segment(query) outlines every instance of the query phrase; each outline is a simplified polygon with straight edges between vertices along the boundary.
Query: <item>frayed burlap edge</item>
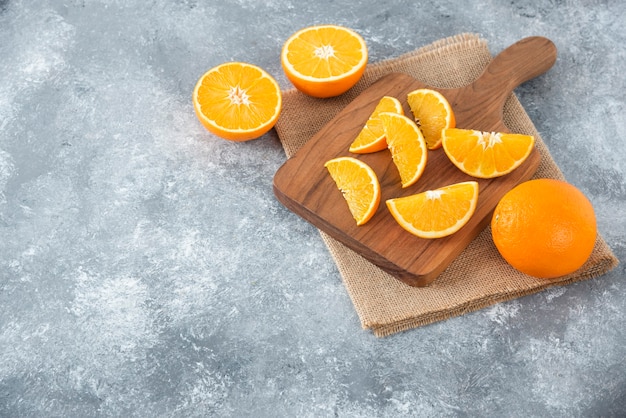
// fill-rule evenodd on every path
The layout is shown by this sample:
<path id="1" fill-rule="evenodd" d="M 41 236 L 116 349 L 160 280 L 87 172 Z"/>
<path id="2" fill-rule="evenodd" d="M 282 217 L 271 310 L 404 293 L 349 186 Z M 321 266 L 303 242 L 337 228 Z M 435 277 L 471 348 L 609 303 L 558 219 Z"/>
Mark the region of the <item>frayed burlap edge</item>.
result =
<path id="1" fill-rule="evenodd" d="M 383 322 L 369 321 L 357 308 L 357 313 L 364 329 L 371 329 L 376 337 L 385 337 L 400 332 L 430 324 L 483 309 L 494 304 L 511 300 L 536 293 L 557 286 L 563 286 L 601 276 L 619 265 L 617 259 L 611 255 L 611 250 L 602 238 L 598 236 L 595 249 L 587 262 L 578 271 L 563 277 L 557 281 L 542 281 L 531 279 L 534 283 L 530 286 L 490 293 L 480 297 L 464 301 L 453 306 L 446 306 L 413 316 L 408 316 L 388 318 Z M 354 264 L 358 264 L 367 268 L 378 269 L 359 255 L 335 240 L 322 231 L 319 231 L 324 242 L 337 265 L 353 304 L 357 306 L 361 303 L 357 289 L 350 288 L 351 281 L 345 279 L 353 274 Z M 396 280 L 390 274 L 388 280 Z M 490 234 L 487 230 L 484 234 Z"/>

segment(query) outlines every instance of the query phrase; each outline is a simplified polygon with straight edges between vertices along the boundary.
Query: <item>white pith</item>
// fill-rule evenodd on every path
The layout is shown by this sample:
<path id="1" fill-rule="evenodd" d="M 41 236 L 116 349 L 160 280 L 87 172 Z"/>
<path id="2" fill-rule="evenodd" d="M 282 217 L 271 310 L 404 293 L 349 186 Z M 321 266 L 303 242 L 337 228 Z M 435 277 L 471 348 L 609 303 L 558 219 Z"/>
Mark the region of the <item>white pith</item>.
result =
<path id="1" fill-rule="evenodd" d="M 315 56 L 320 58 L 323 59 L 327 59 L 335 56 L 333 47 L 330 45 L 324 45 L 315 49 L 314 52 Z"/>
<path id="2" fill-rule="evenodd" d="M 430 200 L 432 200 L 439 199 L 444 192 L 441 190 L 429 190 L 425 192 L 426 194 L 426 198 Z"/>
<path id="3" fill-rule="evenodd" d="M 482 149 L 491 148 L 497 144 L 502 143 L 501 134 L 497 132 L 479 132 L 478 144 L 484 148 Z"/>
<path id="4" fill-rule="evenodd" d="M 231 87 L 229 91 L 228 96 L 232 104 L 239 105 L 247 105 L 251 104 L 249 96 L 246 92 L 246 90 L 242 89 L 238 86 L 234 86 L 236 87 Z"/>

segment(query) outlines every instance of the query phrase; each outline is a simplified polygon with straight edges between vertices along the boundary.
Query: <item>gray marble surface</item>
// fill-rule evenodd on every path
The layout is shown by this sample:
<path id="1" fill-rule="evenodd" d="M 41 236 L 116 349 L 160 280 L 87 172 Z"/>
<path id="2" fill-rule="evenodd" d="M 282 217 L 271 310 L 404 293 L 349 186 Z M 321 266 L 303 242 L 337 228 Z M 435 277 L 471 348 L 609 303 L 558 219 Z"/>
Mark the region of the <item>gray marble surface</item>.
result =
<path id="1" fill-rule="evenodd" d="M 269 0 L 265 1 L 133 0 L 0 0 L 0 417 L 176 416 L 289 417 L 624 416 L 626 412 L 626 226 L 625 7 L 619 0 L 425 1 Z M 516 93 L 569 181 L 582 189 L 596 207 L 599 229 L 622 263 L 604 277 L 540 293 L 380 340 L 362 328 L 337 270 L 315 229 L 279 204 L 272 194 L 272 176 L 286 158 L 274 131 L 250 143 L 233 143 L 211 136 L 196 120 L 190 100 L 193 86 L 204 70 L 231 59 L 262 65 L 285 88 L 291 87 L 280 66 L 279 51 L 288 36 L 303 26 L 332 22 L 358 30 L 369 44 L 370 62 L 391 58 L 447 36 L 469 31 L 484 36 L 494 54 L 525 36 L 540 35 L 553 39 L 559 51 L 558 61 L 548 73 L 517 88 Z"/>

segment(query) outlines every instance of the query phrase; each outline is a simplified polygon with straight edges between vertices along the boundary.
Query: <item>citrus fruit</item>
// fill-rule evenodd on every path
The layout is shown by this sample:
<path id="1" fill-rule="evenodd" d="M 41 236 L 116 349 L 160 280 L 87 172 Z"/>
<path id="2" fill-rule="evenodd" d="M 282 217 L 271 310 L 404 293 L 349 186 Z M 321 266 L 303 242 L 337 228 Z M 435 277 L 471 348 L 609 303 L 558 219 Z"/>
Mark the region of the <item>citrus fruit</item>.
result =
<path id="1" fill-rule="evenodd" d="M 296 88 L 304 93 L 315 97 L 324 98 L 336 96 L 343 93 L 352 87 L 361 77 L 365 69 L 368 58 L 367 46 L 363 38 L 351 29 L 334 25 L 319 25 L 305 28 L 296 32 L 284 43 L 281 54 L 281 63 L 286 75 Z"/>
<path id="2" fill-rule="evenodd" d="M 234 141 L 243 141 L 257 138 L 269 131 L 277 121 L 281 110 L 282 102 L 281 92 L 278 84 L 269 74 L 262 69 L 254 65 L 240 62 L 228 62 L 217 66 L 206 72 L 198 81 L 193 92 L 193 101 L 194 109 L 198 118 L 205 128 L 217 136 Z"/>
<path id="3" fill-rule="evenodd" d="M 377 176 L 370 166 L 360 160 L 350 157 L 339 157 L 326 162 L 325 166 L 341 192 L 348 205 L 350 211 L 356 221 L 357 225 L 363 225 L 373 216 L 379 206 L 381 193 L 379 182 Z"/>
<path id="4" fill-rule="evenodd" d="M 422 238 L 441 238 L 455 233 L 467 223 L 475 211 L 478 198 L 478 183 L 474 181 L 468 181 L 454 184 L 412 195 L 387 200 L 386 205 L 394 218 L 402 228 L 415 235 Z"/>
<path id="5" fill-rule="evenodd" d="M 400 114 L 404 114 L 402 106 L 399 100 L 393 97 L 387 96 L 383 96 L 380 100 L 364 126 L 350 146 L 349 151 L 355 153 L 371 153 L 387 149 L 387 143 L 385 139 L 385 133 L 383 124 L 379 117 L 380 112 L 394 112 Z"/>
<path id="6" fill-rule="evenodd" d="M 597 231 L 595 214 L 591 203 L 579 189 L 564 181 L 552 179 L 537 179 L 521 183 L 504 195 L 496 207 L 491 222 L 493 240 L 502 257 L 512 266 L 523 273 L 539 278 L 554 278 L 574 272 L 584 264 L 589 257 L 595 245 Z"/>
<path id="7" fill-rule="evenodd" d="M 510 173 L 525 161 L 533 149 L 535 141 L 533 136 L 513 133 L 487 132 L 476 130 L 452 128 L 442 130 L 442 144 L 446 154 L 454 165 L 467 174 L 479 178 L 493 178 Z"/>
<path id="8" fill-rule="evenodd" d="M 415 183 L 422 175 L 426 165 L 427 159 L 427 148 L 422 133 L 413 121 L 405 115 L 389 112 L 383 112 L 378 115 L 384 126 L 386 140 L 388 147 L 391 153 L 392 159 L 400 174 L 401 182 L 403 188 L 407 187 Z"/>
<path id="9" fill-rule="evenodd" d="M 407 101 L 417 124 L 424 136 L 428 149 L 436 149 L 442 146 L 441 136 L 442 129 L 455 127 L 455 118 L 454 113 L 448 101 L 442 94 L 437 91 L 429 89 L 418 89 L 409 93 L 407 97 Z"/>

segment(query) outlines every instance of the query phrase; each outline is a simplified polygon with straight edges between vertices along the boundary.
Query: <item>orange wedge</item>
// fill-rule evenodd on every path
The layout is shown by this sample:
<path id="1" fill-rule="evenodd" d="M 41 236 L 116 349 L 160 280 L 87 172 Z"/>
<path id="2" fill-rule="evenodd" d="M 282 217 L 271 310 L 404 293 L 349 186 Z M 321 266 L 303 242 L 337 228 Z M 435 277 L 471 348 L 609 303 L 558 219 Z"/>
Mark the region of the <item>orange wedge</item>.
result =
<path id="1" fill-rule="evenodd" d="M 436 149 L 441 147 L 441 133 L 442 129 L 455 127 L 455 118 L 454 113 L 448 101 L 442 94 L 437 91 L 429 89 L 418 89 L 409 93 L 407 97 L 407 101 L 417 124 L 424 136 L 428 149 Z"/>
<path id="2" fill-rule="evenodd" d="M 334 25 L 321 25 L 304 28 L 292 35 L 284 44 L 281 54 L 281 64 L 286 75 L 296 88 L 306 94 L 316 97 L 323 98 L 336 96 L 343 93 L 352 87 L 361 77 L 367 64 L 368 54 L 366 43 L 360 35 L 347 28 Z"/>
<path id="3" fill-rule="evenodd" d="M 451 235 L 461 229 L 470 219 L 476 208 L 478 197 L 478 183 L 474 181 L 468 181 L 451 185 L 409 196 L 386 200 L 386 205 L 394 218 L 402 228 L 415 235 L 422 238 L 439 238 Z"/>
<path id="4" fill-rule="evenodd" d="M 364 126 L 350 146 L 349 150 L 350 152 L 362 154 L 375 152 L 387 149 L 387 143 L 385 139 L 385 133 L 383 124 L 379 117 L 380 112 L 392 112 L 400 114 L 404 114 L 402 106 L 399 100 L 393 97 L 385 96 L 380 100 Z"/>
<path id="5" fill-rule="evenodd" d="M 381 192 L 378 179 L 372 168 L 365 163 L 357 159 L 350 157 L 339 157 L 325 162 L 325 166 L 341 192 L 347 203 L 350 211 L 356 221 L 357 225 L 362 225 L 369 221 L 379 207 Z"/>
<path id="6" fill-rule="evenodd" d="M 492 178 L 504 175 L 511 172 L 525 161 L 533 149 L 535 141 L 533 136 L 529 135 L 509 133 L 485 132 L 476 130 L 460 129 L 444 129 L 442 144 L 446 154 L 454 165 L 467 174 L 479 178 Z"/>
<path id="7" fill-rule="evenodd" d="M 195 87 L 192 98 L 195 112 L 198 118 L 205 128 L 217 136 L 234 141 L 243 141 L 257 138 L 269 131 L 277 121 L 281 110 L 282 102 L 281 92 L 277 83 L 269 74 L 259 67 L 250 64 L 238 62 L 230 62 L 219 65 L 208 71 L 200 78 Z"/>
<path id="8" fill-rule="evenodd" d="M 382 112 L 379 115 L 384 127 L 387 144 L 392 156 L 392 159 L 399 172 L 403 189 L 404 188 L 414 184 L 421 176 L 426 166 L 427 158 L 427 147 L 423 136 L 420 130 L 412 120 L 406 116 L 400 114 L 388 112 Z"/>

